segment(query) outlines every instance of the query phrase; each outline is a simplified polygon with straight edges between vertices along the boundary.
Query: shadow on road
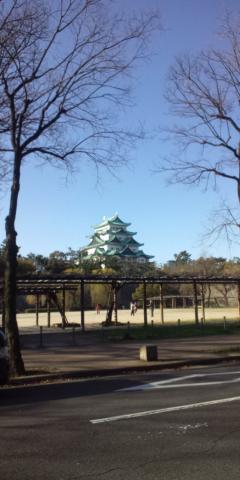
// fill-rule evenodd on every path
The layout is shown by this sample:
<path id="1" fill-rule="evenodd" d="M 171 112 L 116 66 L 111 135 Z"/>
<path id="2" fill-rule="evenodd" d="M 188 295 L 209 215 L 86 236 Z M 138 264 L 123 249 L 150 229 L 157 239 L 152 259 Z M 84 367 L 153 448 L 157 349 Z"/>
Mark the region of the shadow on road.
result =
<path id="1" fill-rule="evenodd" d="M 87 396 L 102 395 L 112 393 L 116 390 L 140 385 L 146 381 L 151 381 L 151 376 L 154 380 L 155 376 L 148 375 L 148 378 L 134 378 L 131 374 L 131 378 L 122 377 L 108 379 L 82 380 L 59 383 L 43 384 L 30 386 L 26 386 L 14 388 L 0 388 L 0 406 L 10 406 L 22 404 L 27 404 L 71 398 Z M 158 375 L 158 380 L 172 378 L 173 374 L 165 374 Z M 176 371 L 174 375 L 176 376 Z"/>

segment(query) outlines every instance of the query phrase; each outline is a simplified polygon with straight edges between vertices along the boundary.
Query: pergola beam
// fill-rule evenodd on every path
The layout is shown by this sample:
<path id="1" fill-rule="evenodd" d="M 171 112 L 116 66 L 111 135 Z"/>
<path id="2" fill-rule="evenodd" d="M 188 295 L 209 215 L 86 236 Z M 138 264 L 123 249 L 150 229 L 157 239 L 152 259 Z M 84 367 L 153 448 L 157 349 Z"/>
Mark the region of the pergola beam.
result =
<path id="1" fill-rule="evenodd" d="M 182 276 L 161 276 L 147 277 L 115 276 L 93 275 L 68 275 L 54 276 L 32 276 L 18 277 L 17 282 L 17 288 L 20 290 L 24 289 L 49 288 L 62 289 L 63 284 L 67 285 L 67 289 L 76 288 L 83 279 L 85 284 L 111 284 L 115 281 L 117 286 L 119 283 L 130 284 L 139 284 L 143 283 L 148 284 L 157 284 L 161 285 L 166 284 L 193 284 L 195 281 L 198 285 L 205 284 L 232 284 L 236 285 L 240 284 L 240 277 L 224 276 L 190 276 L 186 275 Z M 1 281 L 0 283 L 0 289 L 1 287 Z"/>

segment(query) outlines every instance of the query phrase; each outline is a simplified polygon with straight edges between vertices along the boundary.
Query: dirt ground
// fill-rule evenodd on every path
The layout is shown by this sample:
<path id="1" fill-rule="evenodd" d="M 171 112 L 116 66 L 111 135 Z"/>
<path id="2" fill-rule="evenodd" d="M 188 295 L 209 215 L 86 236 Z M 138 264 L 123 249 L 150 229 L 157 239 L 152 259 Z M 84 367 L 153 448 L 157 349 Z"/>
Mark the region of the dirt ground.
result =
<path id="1" fill-rule="evenodd" d="M 177 323 L 180 318 L 181 322 L 190 322 L 194 321 L 194 309 L 190 308 L 181 308 L 173 309 L 169 308 L 164 310 L 164 322 L 169 323 Z M 224 320 L 224 316 L 228 320 L 239 319 L 239 313 L 238 308 L 206 308 L 205 311 L 206 320 Z M 118 310 L 118 321 L 122 323 L 127 323 L 127 322 L 140 324 L 143 323 L 143 310 L 140 308 L 134 316 L 130 316 L 130 310 L 126 309 Z M 106 318 L 106 311 L 102 310 L 98 315 L 95 311 L 85 311 L 85 320 L 86 328 L 98 324 L 100 325 Z M 19 328 L 36 326 L 36 315 L 33 313 L 17 314 Z M 66 315 L 68 322 L 79 324 L 80 322 L 80 312 L 66 312 Z M 153 318 L 151 312 L 148 308 L 148 321 L 150 324 L 152 320 L 156 323 L 161 323 L 160 309 L 155 309 Z M 51 325 L 61 322 L 60 314 L 56 312 L 51 312 Z M 39 313 L 39 326 L 47 326 L 47 313 Z M 202 311 L 199 306 L 199 320 L 202 316 Z"/>

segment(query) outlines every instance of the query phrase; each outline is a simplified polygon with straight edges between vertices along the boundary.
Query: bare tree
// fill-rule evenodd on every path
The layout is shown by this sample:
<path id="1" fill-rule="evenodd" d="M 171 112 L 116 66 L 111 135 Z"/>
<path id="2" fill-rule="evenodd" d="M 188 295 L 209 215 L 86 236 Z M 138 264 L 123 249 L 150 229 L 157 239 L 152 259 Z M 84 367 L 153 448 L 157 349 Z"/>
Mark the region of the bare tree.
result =
<path id="1" fill-rule="evenodd" d="M 102 166 L 110 169 L 125 160 L 121 147 L 139 137 L 140 133 L 131 133 L 129 129 L 119 128 L 116 119 L 116 110 L 129 105 L 130 93 L 127 84 L 127 75 L 138 60 L 144 58 L 148 39 L 156 25 L 157 16 L 153 13 L 143 14 L 138 18 L 125 18 L 113 13 L 115 6 L 110 0 L 54 0 L 51 7 L 48 2 L 37 0 L 9 0 L 0 4 L 0 161 L 11 173 L 11 190 L 9 210 L 6 220 L 6 264 L 4 284 L 6 326 L 8 333 L 11 358 L 11 370 L 17 374 L 25 372 L 20 350 L 18 330 L 16 319 L 16 298 L 17 248 L 15 224 L 20 184 L 22 162 L 41 160 L 49 162 L 54 166 L 67 168 L 72 170 L 77 163 L 85 158 L 95 164 L 97 169 Z"/>
<path id="2" fill-rule="evenodd" d="M 240 120 L 239 114 L 240 98 L 240 16 L 232 16 L 226 13 L 219 37 L 219 49 L 213 48 L 207 51 L 202 51 L 197 56 L 185 55 L 177 59 L 175 63 L 170 70 L 166 97 L 173 115 L 181 119 L 180 123 L 167 130 L 177 144 L 178 150 L 173 159 L 169 158 L 157 170 L 163 172 L 168 172 L 170 183 L 182 183 L 188 185 L 197 184 L 205 184 L 206 189 L 211 184 L 215 187 L 218 180 L 222 179 L 232 183 L 236 193 L 236 201 L 239 206 L 240 198 Z M 211 228 L 213 234 L 217 235 L 223 230 L 230 234 L 237 226 L 238 234 L 240 225 L 239 207 L 237 213 L 228 204 L 221 208 L 221 219 Z"/>

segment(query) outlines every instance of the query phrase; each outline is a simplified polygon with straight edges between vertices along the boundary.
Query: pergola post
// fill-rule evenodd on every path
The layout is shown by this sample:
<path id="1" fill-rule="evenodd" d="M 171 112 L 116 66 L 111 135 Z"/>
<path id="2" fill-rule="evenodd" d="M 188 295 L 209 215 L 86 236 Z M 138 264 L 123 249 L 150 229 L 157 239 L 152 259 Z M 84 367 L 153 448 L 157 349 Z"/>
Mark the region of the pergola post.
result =
<path id="1" fill-rule="evenodd" d="M 47 327 L 50 328 L 51 324 L 51 302 L 50 293 L 48 290 L 47 297 Z"/>
<path id="2" fill-rule="evenodd" d="M 147 320 L 147 305 L 146 288 L 146 283 L 144 280 L 143 285 L 143 306 L 144 322 L 144 326 L 147 326 L 148 321 Z"/>
<path id="3" fill-rule="evenodd" d="M 118 322 L 118 317 L 117 300 L 117 291 L 116 284 L 113 284 L 113 304 L 114 316 L 114 320 L 116 326 Z"/>
<path id="4" fill-rule="evenodd" d="M 63 284 L 62 289 L 62 328 L 65 328 L 65 320 L 66 314 L 65 316 L 66 305 L 66 301 L 65 288 Z"/>
<path id="5" fill-rule="evenodd" d="M 39 326 L 39 295 L 37 292 L 36 297 L 36 326 Z"/>
<path id="6" fill-rule="evenodd" d="M 240 320 L 240 284 L 238 281 L 237 287 L 237 291 L 238 307 L 238 314 Z"/>
<path id="7" fill-rule="evenodd" d="M 159 291 L 160 295 L 160 313 L 161 323 L 164 324 L 164 307 L 163 290 L 163 286 L 161 283 L 159 286 L 160 293 Z"/>
<path id="8" fill-rule="evenodd" d="M 85 330 L 85 313 L 84 296 L 84 281 L 82 278 L 80 285 L 80 304 L 81 322 L 81 327 L 83 333 Z"/>
<path id="9" fill-rule="evenodd" d="M 202 308 L 202 316 L 204 323 L 206 319 L 205 312 L 205 297 L 204 286 L 205 285 L 201 284 L 201 292 Z"/>
<path id="10" fill-rule="evenodd" d="M 195 319 L 195 323 L 197 324 L 199 323 L 198 312 L 198 305 L 197 288 L 197 284 L 195 280 L 193 283 L 193 295 L 194 293 L 193 299 L 194 303 Z"/>

